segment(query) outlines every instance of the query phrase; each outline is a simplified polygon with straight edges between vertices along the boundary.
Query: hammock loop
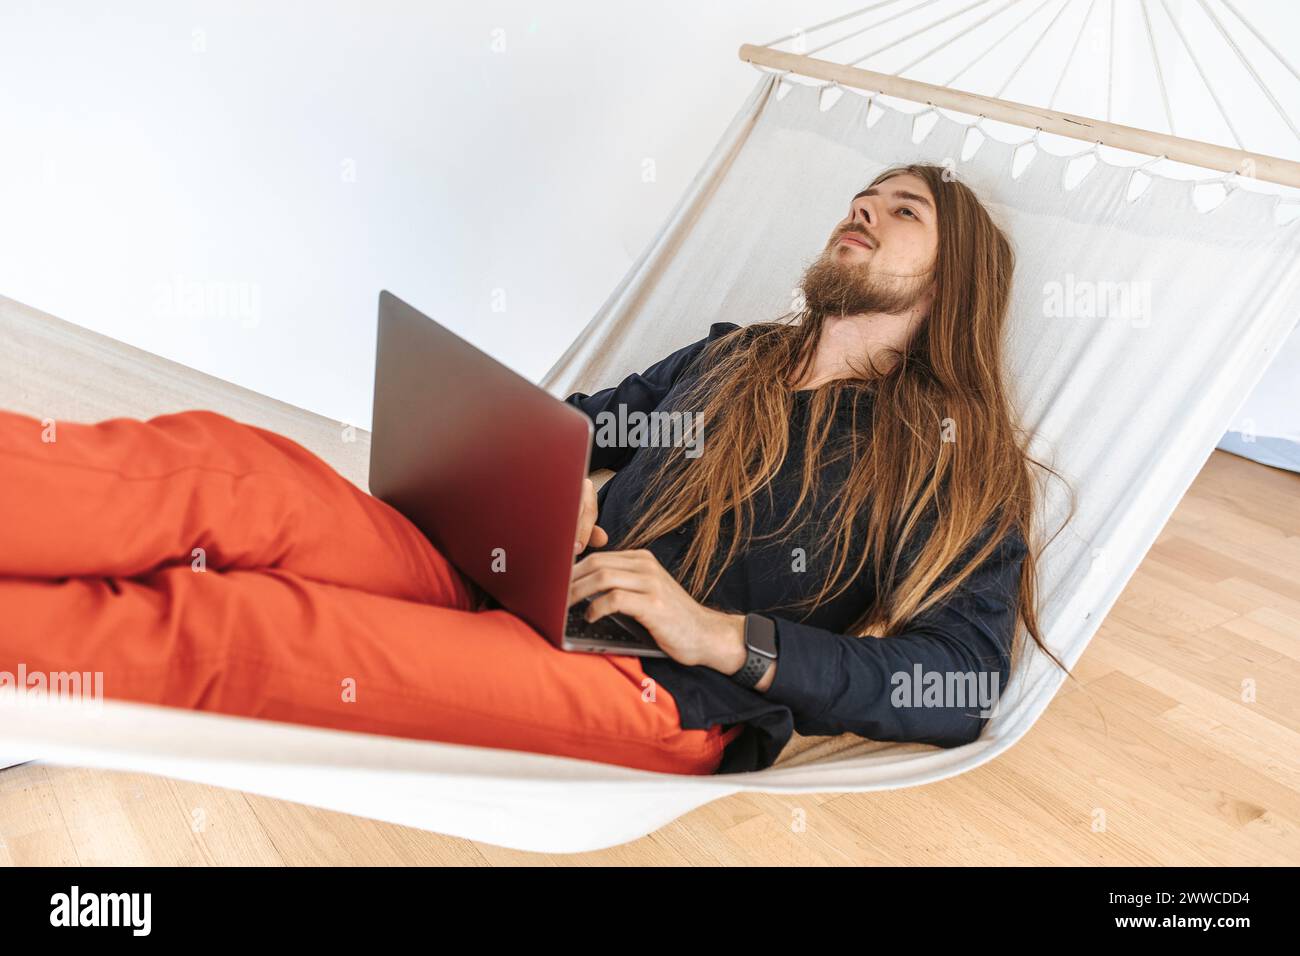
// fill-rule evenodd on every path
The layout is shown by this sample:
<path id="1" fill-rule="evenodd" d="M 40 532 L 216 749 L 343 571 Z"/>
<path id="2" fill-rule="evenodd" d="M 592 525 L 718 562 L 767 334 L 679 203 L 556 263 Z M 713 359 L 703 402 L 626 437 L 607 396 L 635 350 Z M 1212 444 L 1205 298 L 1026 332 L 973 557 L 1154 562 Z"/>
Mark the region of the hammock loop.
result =
<path id="1" fill-rule="evenodd" d="M 1033 133 L 1028 137 L 1018 142 L 1011 144 L 1014 150 L 1018 150 L 1022 147 L 1028 145 L 1033 145 L 1037 151 L 1042 149 L 1039 137 L 1042 131 L 1040 127 L 1035 127 Z"/>
<path id="2" fill-rule="evenodd" d="M 967 142 L 970 130 L 978 130 L 983 138 L 988 138 L 988 134 L 983 130 L 982 125 L 986 117 L 982 114 L 978 114 L 976 119 L 972 122 L 968 123 L 964 125 L 965 132 L 963 134 L 963 143 Z"/>
<path id="3" fill-rule="evenodd" d="M 1193 181 L 1192 185 L 1196 186 L 1207 185 L 1222 185 L 1226 194 L 1240 187 L 1236 184 L 1235 179 L 1240 174 L 1235 170 L 1230 170 L 1220 175 Z"/>
<path id="4" fill-rule="evenodd" d="M 1167 158 L 1166 154 L 1159 154 L 1161 155 L 1149 159 L 1135 167 L 1135 170 L 1143 170 L 1148 166 Z"/>

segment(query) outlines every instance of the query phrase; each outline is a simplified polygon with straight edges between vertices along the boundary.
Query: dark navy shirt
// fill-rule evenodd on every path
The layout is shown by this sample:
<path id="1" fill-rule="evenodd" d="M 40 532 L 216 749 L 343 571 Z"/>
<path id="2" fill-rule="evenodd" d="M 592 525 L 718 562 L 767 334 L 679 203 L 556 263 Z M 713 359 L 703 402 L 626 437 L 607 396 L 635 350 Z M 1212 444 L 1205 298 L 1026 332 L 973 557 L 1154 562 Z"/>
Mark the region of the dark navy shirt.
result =
<path id="1" fill-rule="evenodd" d="M 880 639 L 846 633 L 875 598 L 870 561 L 839 596 L 815 608 L 790 606 L 821 589 L 827 570 L 808 544 L 820 540 L 821 524 L 799 532 L 807 569 L 793 570 L 795 542 L 774 538 L 742 548 L 703 603 L 730 613 L 760 612 L 776 621 L 778 659 L 774 681 L 766 692 L 745 689 L 709 666 L 687 666 L 666 658 L 642 658 L 645 672 L 676 699 L 684 730 L 745 723 L 745 731 L 728 745 L 718 773 L 746 771 L 770 767 L 795 730 L 803 736 L 853 734 L 879 741 L 911 741 L 952 748 L 978 738 L 989 715 L 971 696 L 926 697 L 921 688 L 958 673 L 967 687 L 1006 688 L 1020 568 L 1026 548 L 1019 534 L 1012 532 L 953 595 L 914 618 L 904 632 Z M 701 371 L 696 360 L 707 344 L 723 336 L 733 345 L 747 333 L 737 324 L 722 322 L 711 325 L 708 335 L 610 387 L 589 395 L 576 392 L 565 400 L 586 413 L 600 432 L 600 413 L 673 411 L 684 387 Z M 611 538 L 603 550 L 616 549 L 637 516 L 637 499 L 664 453 L 684 454 L 682 448 L 603 446 L 598 440 L 592 449 L 590 470 L 613 469 L 616 473 L 598 490 L 599 524 Z M 788 453 L 773 481 L 755 496 L 753 531 L 758 538 L 777 529 L 797 501 L 812 390 L 795 391 Z M 870 425 L 873 391 L 847 392 L 836 411 L 831 440 Z M 675 578 L 691 538 L 693 521 L 645 546 Z M 823 516 L 848 475 L 847 457 L 825 467 L 806 509 Z M 730 540 L 730 513 L 725 517 L 710 580 Z M 850 553 L 847 568 L 855 567 L 861 550 Z M 977 551 L 982 539 L 972 543 L 965 558 Z M 709 446 L 706 423 L 702 447 Z"/>

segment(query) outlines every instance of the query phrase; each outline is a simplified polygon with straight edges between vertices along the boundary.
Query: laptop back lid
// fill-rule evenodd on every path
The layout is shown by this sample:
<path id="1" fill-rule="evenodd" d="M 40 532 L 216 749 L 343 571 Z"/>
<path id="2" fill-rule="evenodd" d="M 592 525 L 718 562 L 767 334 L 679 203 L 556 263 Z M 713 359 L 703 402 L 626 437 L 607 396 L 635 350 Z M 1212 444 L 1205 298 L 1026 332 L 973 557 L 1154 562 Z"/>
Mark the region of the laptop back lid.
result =
<path id="1" fill-rule="evenodd" d="M 398 509 L 463 573 L 558 647 L 562 644 L 583 480 L 587 476 L 593 428 L 587 415 L 546 392 L 388 292 L 380 293 L 369 482 L 372 494 Z"/>

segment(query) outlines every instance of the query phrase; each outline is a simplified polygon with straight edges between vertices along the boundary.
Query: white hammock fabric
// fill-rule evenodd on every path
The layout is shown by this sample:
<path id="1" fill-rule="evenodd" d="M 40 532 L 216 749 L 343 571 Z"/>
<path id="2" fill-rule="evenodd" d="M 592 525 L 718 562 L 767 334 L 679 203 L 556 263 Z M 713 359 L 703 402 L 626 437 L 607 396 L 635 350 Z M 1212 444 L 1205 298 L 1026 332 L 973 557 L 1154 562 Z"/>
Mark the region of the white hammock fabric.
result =
<path id="1" fill-rule="evenodd" d="M 776 75 L 764 74 L 663 229 L 543 383 L 556 396 L 608 386 L 703 335 L 712 321 L 756 322 L 787 314 L 799 276 L 857 192 L 883 167 L 907 160 L 951 161 L 1010 234 L 1018 255 L 1007 369 L 1037 456 L 1063 473 L 1078 491 L 1078 514 L 1043 556 L 1042 616 L 1049 644 L 1068 665 L 1075 662 L 1300 313 L 1300 227 L 1275 225 L 1272 199 L 1236 190 L 1213 212 L 1197 212 L 1187 184 L 1155 177 L 1138 200 L 1125 200 L 1130 170 L 1100 162 L 1074 190 L 1062 189 L 1066 160 L 1041 151 L 1016 181 L 1010 175 L 1014 147 L 987 138 L 970 161 L 960 162 L 965 127 L 943 116 L 920 144 L 911 143 L 912 116 L 889 108 L 869 127 L 867 98 L 849 90 L 824 112 L 814 89 L 798 84 L 778 99 Z M 950 750 L 845 739 L 752 774 L 704 777 L 656 774 L 571 759 L 414 741 L 112 702 L 91 717 L 71 706 L 35 708 L 0 703 L 0 753 L 70 764 L 135 770 L 200 781 L 516 848 L 555 852 L 595 849 L 634 839 L 713 799 L 742 790 L 782 793 L 871 791 L 925 784 L 975 768 L 1018 742 L 1048 705 L 1063 677 L 1043 654 L 1027 654 L 980 741 Z M 43 416 L 88 420 L 205 407 L 288 433 L 364 486 L 366 435 L 352 445 L 339 440 L 343 427 L 0 300 L 0 405 Z M 1127 319 L 1079 316 L 1077 293 L 1089 283 L 1133 283 L 1138 310 Z M 1074 316 L 1044 316 L 1050 283 L 1061 283 Z M 1064 496 L 1052 481 L 1043 519 L 1054 529 L 1064 517 Z"/>

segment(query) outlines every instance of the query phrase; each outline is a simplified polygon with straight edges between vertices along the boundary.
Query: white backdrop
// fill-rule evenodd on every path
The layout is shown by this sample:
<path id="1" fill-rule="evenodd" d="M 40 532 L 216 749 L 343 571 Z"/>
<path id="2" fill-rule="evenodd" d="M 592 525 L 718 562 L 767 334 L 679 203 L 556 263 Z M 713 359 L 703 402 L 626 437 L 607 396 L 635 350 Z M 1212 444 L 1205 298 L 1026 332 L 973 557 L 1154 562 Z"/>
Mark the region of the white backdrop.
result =
<path id="1" fill-rule="evenodd" d="M 0 293 L 164 356 L 341 421 L 369 425 L 376 292 L 386 286 L 533 379 L 539 379 L 599 307 L 664 220 L 753 84 L 755 72 L 735 58 L 740 42 L 763 42 L 862 6 L 849 0 L 667 0 L 658 4 L 504 0 L 482 3 L 350 2 L 278 3 L 136 0 L 111 5 L 80 0 L 53 5 L 0 4 L 0 113 L 6 120 L 0 160 Z M 1098 64 L 1106 23 L 1100 15 L 1058 106 L 1098 116 L 1105 103 Z M 1261 435 L 1300 431 L 1293 383 L 1300 378 L 1300 355 L 1265 403 L 1240 413 Z M 1233 97 L 1239 127 L 1267 130 L 1248 145 L 1276 153 L 1295 148 L 1284 128 L 1245 93 Z M 1300 11 L 1293 5 L 1238 0 L 1278 44 L 1300 37 Z M 1119 38 L 1116 83 L 1121 90 L 1142 84 L 1149 51 L 1131 37 Z M 1063 61 L 1047 55 L 1044 74 L 1032 62 L 1004 96 L 1032 100 Z M 1176 101 L 1205 96 L 1193 68 L 1172 58 L 1165 67 Z M 1182 109 L 1178 118 L 1183 135 L 1222 136 L 1222 123 L 1211 110 Z M 1300 90 L 1289 74 L 1265 71 L 1287 104 L 1300 104 Z M 1163 129 L 1158 100 L 1153 96 L 1136 119 Z M 1173 0 L 1175 12 L 1188 8 L 1191 36 L 1197 28 L 1192 0 Z M 962 8 L 966 0 L 942 0 L 923 15 Z M 881 32 L 892 37 L 919 24 L 912 18 Z M 902 65 L 916 44 L 881 65 Z M 936 77 L 955 68 L 938 56 Z"/>

